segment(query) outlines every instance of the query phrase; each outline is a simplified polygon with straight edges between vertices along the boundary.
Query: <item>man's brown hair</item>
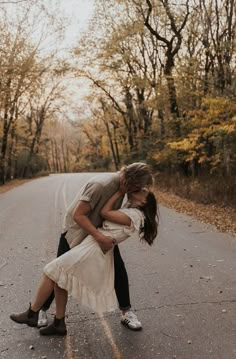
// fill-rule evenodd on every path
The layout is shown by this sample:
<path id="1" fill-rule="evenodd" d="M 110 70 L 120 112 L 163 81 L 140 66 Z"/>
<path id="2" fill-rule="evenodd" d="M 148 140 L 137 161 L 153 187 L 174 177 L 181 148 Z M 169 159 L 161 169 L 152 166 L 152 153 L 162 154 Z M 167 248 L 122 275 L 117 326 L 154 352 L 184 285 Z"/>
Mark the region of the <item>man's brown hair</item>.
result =
<path id="1" fill-rule="evenodd" d="M 140 162 L 136 162 L 129 165 L 121 167 L 121 173 L 125 174 L 124 175 L 125 182 L 128 187 L 130 186 L 135 187 L 150 187 L 154 185 L 154 179 L 150 166 L 145 163 Z"/>

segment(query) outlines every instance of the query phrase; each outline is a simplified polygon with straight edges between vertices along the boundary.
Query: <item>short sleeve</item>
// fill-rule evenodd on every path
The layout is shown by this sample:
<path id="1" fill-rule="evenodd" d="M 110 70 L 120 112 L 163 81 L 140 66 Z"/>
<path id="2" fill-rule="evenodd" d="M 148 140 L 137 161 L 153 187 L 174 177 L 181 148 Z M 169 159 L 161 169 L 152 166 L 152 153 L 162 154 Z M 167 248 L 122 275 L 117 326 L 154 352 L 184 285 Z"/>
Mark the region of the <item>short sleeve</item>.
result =
<path id="1" fill-rule="evenodd" d="M 125 233 L 137 231 L 140 232 L 140 230 L 144 225 L 144 216 L 142 212 L 136 208 L 122 208 L 118 211 L 120 211 L 128 216 L 131 220 L 131 224 L 130 226 L 125 228 Z"/>
<path id="2" fill-rule="evenodd" d="M 93 183 L 91 182 L 86 185 L 79 198 L 77 199 L 80 201 L 84 201 L 89 203 L 92 210 L 94 209 L 94 208 L 101 198 L 103 191 L 103 186 L 99 183 Z"/>

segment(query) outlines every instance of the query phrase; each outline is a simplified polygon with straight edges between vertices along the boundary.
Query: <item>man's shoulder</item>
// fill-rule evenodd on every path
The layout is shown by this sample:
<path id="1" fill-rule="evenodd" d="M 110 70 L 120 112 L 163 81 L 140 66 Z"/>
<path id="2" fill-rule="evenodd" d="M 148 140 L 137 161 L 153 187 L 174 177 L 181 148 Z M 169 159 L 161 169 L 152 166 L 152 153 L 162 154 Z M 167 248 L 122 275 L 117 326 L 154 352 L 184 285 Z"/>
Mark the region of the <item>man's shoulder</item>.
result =
<path id="1" fill-rule="evenodd" d="M 106 187 L 111 186 L 118 185 L 119 181 L 119 172 L 113 173 L 107 172 L 109 173 L 100 173 L 91 178 L 88 182 L 88 184 L 92 185 L 96 185 L 102 187 Z"/>

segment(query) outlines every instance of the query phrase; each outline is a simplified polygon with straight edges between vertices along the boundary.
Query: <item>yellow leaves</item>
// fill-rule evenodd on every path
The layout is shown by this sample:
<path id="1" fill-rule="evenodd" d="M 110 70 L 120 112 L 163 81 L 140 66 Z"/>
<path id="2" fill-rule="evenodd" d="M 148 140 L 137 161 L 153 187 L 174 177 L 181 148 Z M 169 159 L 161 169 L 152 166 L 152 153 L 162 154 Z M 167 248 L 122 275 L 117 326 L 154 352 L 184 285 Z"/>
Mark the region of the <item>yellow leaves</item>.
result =
<path id="1" fill-rule="evenodd" d="M 213 172 L 222 166 L 223 156 L 222 148 L 227 148 L 229 153 L 233 154 L 233 145 L 236 141 L 236 118 L 228 119 L 227 123 L 224 121 L 219 121 L 219 123 L 209 123 L 201 118 L 204 117 L 202 112 L 200 112 L 200 119 L 197 127 L 193 126 L 193 130 L 183 139 L 179 141 L 172 141 L 167 144 L 169 152 L 167 158 L 162 152 L 159 156 L 155 156 L 155 158 L 163 163 L 168 157 L 176 160 L 173 162 L 191 162 L 196 161 L 200 165 L 208 164 Z M 196 114 L 195 112 L 193 122 L 197 122 Z M 167 146 L 165 150 L 167 152 Z"/>
<path id="2" fill-rule="evenodd" d="M 228 124 L 230 125 L 226 125 L 222 126 L 221 130 L 229 134 L 230 133 L 236 132 L 236 125 L 234 124 Z"/>
<path id="3" fill-rule="evenodd" d="M 202 107 L 206 110 L 206 114 L 208 118 L 212 118 L 216 119 L 223 120 L 229 119 L 236 114 L 236 104 L 228 98 L 217 97 L 215 98 L 207 98 L 203 99 L 202 103 Z"/>
<path id="4" fill-rule="evenodd" d="M 168 143 L 168 145 L 171 149 L 183 151 L 187 151 L 186 152 L 195 148 L 197 143 L 197 139 L 191 138 L 185 138 L 184 140 L 176 142 L 172 142 Z"/>
<path id="5" fill-rule="evenodd" d="M 202 109 L 195 111 L 189 111 L 188 115 L 189 115 L 192 127 L 193 128 L 197 129 L 201 132 L 207 133 L 207 135 L 211 132 L 219 132 L 228 134 L 235 131 L 236 121 L 236 104 L 232 100 L 225 98 L 218 97 L 214 98 L 204 98 L 202 102 Z"/>
<path id="6" fill-rule="evenodd" d="M 203 146 L 201 142 L 200 141 L 200 136 L 195 134 L 192 134 L 192 136 L 188 137 L 181 141 L 168 143 L 168 146 L 174 151 L 176 151 L 182 154 L 182 157 L 185 162 L 190 162 L 196 159 L 199 159 L 199 152 L 200 154 Z"/>

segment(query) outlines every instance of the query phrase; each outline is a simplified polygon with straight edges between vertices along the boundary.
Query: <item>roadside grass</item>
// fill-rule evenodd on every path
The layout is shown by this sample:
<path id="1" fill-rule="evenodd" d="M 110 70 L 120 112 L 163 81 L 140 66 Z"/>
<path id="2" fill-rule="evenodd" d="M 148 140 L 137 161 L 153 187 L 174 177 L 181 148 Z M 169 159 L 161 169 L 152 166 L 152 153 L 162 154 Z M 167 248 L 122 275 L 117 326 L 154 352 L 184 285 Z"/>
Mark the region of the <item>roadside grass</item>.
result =
<path id="1" fill-rule="evenodd" d="M 236 209 L 236 175 L 226 178 L 222 175 L 216 176 L 203 176 L 194 178 L 183 176 L 177 173 L 176 175 L 169 175 L 162 173 L 158 173 L 156 176 L 156 182 L 159 190 L 162 191 L 172 193 L 178 196 L 195 202 L 200 204 L 209 205 L 213 204 L 220 207 L 230 207 Z"/>

